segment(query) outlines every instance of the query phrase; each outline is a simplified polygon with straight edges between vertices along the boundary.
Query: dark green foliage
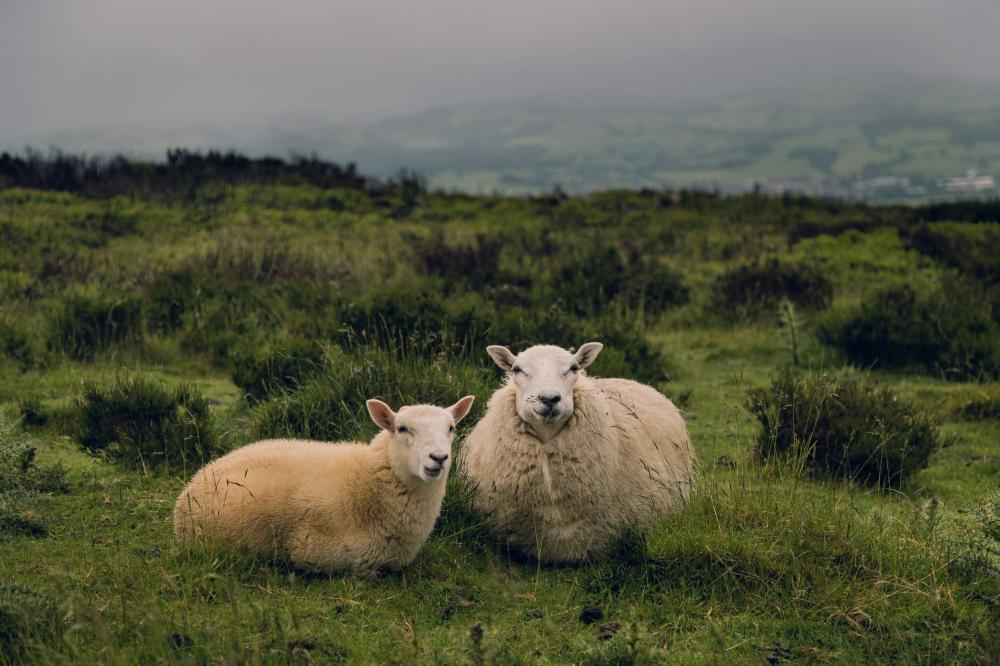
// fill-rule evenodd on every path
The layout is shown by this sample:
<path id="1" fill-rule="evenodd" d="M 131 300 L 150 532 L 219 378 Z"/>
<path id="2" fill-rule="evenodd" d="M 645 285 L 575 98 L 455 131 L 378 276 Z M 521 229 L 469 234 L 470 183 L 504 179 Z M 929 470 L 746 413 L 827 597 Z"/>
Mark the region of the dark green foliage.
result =
<path id="1" fill-rule="evenodd" d="M 145 301 L 147 322 L 152 330 L 167 333 L 177 330 L 181 326 L 184 313 L 193 307 L 198 287 L 191 270 L 182 269 L 158 274 L 147 287 Z"/>
<path id="2" fill-rule="evenodd" d="M 921 253 L 939 259 L 969 276 L 990 284 L 1000 284 L 1000 223 L 935 223 L 922 224 L 905 234 L 907 244 Z"/>
<path id="3" fill-rule="evenodd" d="M 156 469 L 190 471 L 203 464 L 219 452 L 216 434 L 207 402 L 195 388 L 186 385 L 171 389 L 147 379 L 121 374 L 106 386 L 86 382 L 77 400 L 78 440 L 81 446 L 90 453 L 102 456 L 131 468 L 144 471 Z"/>
<path id="4" fill-rule="evenodd" d="M 244 183 L 308 182 L 324 188 L 341 187 L 380 192 L 392 186 L 357 174 L 353 162 L 344 166 L 320 160 L 316 157 L 295 157 L 288 161 L 273 157 L 251 158 L 232 152 L 210 151 L 204 154 L 183 149 L 167 150 L 166 162 L 158 164 L 135 162 L 120 155 L 105 158 L 80 156 L 53 151 L 46 155 L 30 150 L 23 156 L 6 153 L 0 154 L 0 187 L 26 187 L 76 192 L 96 196 L 126 191 L 165 195 L 186 194 L 205 183 L 222 182 L 229 184 Z"/>
<path id="5" fill-rule="evenodd" d="M 65 477 L 65 470 L 60 466 L 41 468 L 36 463 L 37 450 L 19 429 L 0 412 L 0 535 L 12 537 L 22 536 L 39 537 L 47 534 L 44 524 L 37 519 L 34 510 L 40 499 L 40 493 L 67 492 L 68 488 Z"/>
<path id="6" fill-rule="evenodd" d="M 774 379 L 769 387 L 754 389 L 749 392 L 750 409 L 761 425 L 763 430 L 754 443 L 754 455 L 759 462 L 775 456 L 796 460 L 816 475 L 845 478 L 882 487 L 898 486 L 927 465 L 931 453 L 941 444 L 932 419 L 927 413 L 897 396 L 885 387 L 875 387 L 854 379 L 838 379 L 825 375 L 799 377 L 789 371 Z"/>
<path id="7" fill-rule="evenodd" d="M 37 450 L 19 428 L 0 413 L 0 496 L 7 493 L 66 492 L 68 487 L 65 477 L 65 470 L 60 466 L 43 468 L 38 466 L 36 460 Z"/>
<path id="8" fill-rule="evenodd" d="M 30 337 L 22 328 L 11 322 L 0 320 L 0 353 L 16 362 L 22 371 L 30 369 L 35 363 L 36 357 L 34 348 L 31 343 Z"/>
<path id="9" fill-rule="evenodd" d="M 464 283 L 477 288 L 494 285 L 500 276 L 499 260 L 502 249 L 510 241 L 503 235 L 487 236 L 478 234 L 471 243 L 463 245 L 450 245 L 445 242 L 441 233 L 417 245 L 417 254 L 421 267 L 429 274 L 443 278 L 449 283 Z"/>
<path id="10" fill-rule="evenodd" d="M 913 209 L 911 214 L 913 220 L 928 221 L 934 222 L 946 220 L 975 223 L 1000 222 L 1000 198 L 980 200 L 963 200 L 940 202 Z"/>
<path id="11" fill-rule="evenodd" d="M 635 254 L 628 256 L 628 262 L 612 244 L 601 244 L 573 258 L 554 273 L 544 297 L 548 302 L 559 301 L 568 310 L 583 317 L 606 311 L 618 305 L 633 309 L 640 307 L 655 315 L 671 307 L 684 304 L 689 301 L 689 291 L 680 274 L 654 259 Z"/>
<path id="12" fill-rule="evenodd" d="M 49 344 L 51 349 L 64 354 L 73 360 L 90 360 L 97 353 L 113 347 L 130 345 L 141 342 L 143 335 L 141 301 L 133 296 L 119 297 L 100 295 L 79 291 L 68 295 L 61 300 L 50 322 Z"/>
<path id="13" fill-rule="evenodd" d="M 250 401 L 260 401 L 273 394 L 287 391 L 296 388 L 305 380 L 322 369 L 323 347 L 320 343 L 299 338 L 292 338 L 274 343 L 270 348 L 258 353 L 238 353 L 233 358 L 233 381 Z"/>
<path id="14" fill-rule="evenodd" d="M 18 402 L 18 406 L 21 422 L 23 426 L 36 428 L 43 427 L 48 424 L 50 415 L 42 404 L 41 400 L 36 397 L 30 397 L 22 399 Z"/>
<path id="15" fill-rule="evenodd" d="M 0 586 L 0 665 L 31 663 L 31 655 L 34 648 L 43 645 L 50 646 L 61 638 L 63 623 L 58 609 L 49 599 L 29 589 L 14 585 Z"/>
<path id="16" fill-rule="evenodd" d="M 828 307 L 833 297 L 833 286 L 829 279 L 818 270 L 808 264 L 787 262 L 774 258 L 765 261 L 742 265 L 719 276 L 712 285 L 711 306 L 713 311 L 728 321 L 735 321 L 775 314 L 778 304 L 786 298 L 798 308 L 806 310 L 816 310 Z"/>
<path id="17" fill-rule="evenodd" d="M 982 393 L 978 395 L 951 405 L 950 411 L 958 417 L 969 420 L 995 420 L 1000 421 L 1000 393 Z"/>
<path id="18" fill-rule="evenodd" d="M 920 291 L 909 285 L 892 286 L 879 291 L 856 308 L 830 317 L 819 328 L 820 340 L 843 351 L 850 361 L 861 365 L 888 368 L 910 367 L 949 378 L 980 380 L 1000 377 L 1000 327 L 991 315 L 990 304 L 979 289 L 959 282 L 950 282 L 940 286 Z"/>
<path id="19" fill-rule="evenodd" d="M 403 405 L 424 403 L 448 406 L 469 393 L 477 396 L 477 405 L 481 406 L 496 387 L 493 371 L 459 359 L 442 356 L 430 358 L 411 354 L 401 355 L 397 351 L 371 345 L 360 345 L 348 352 L 330 353 L 326 358 L 321 372 L 293 393 L 276 397 L 260 405 L 254 412 L 252 431 L 255 437 L 301 437 L 333 441 L 358 439 L 367 441 L 375 432 L 376 426 L 372 423 L 365 407 L 365 401 L 370 398 L 382 399 L 395 409 Z"/>

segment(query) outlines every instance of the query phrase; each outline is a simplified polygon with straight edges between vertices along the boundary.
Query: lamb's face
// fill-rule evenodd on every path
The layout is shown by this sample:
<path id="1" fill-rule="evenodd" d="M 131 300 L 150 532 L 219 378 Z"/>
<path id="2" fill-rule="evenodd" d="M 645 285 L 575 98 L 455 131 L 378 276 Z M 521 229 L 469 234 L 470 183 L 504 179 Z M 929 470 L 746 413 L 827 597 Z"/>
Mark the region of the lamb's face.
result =
<path id="1" fill-rule="evenodd" d="M 577 381 L 581 370 L 593 362 L 603 347 L 600 343 L 592 342 L 584 345 L 574 354 L 560 347 L 547 345 L 534 346 L 515 356 L 506 347 L 492 346 L 486 349 L 498 366 L 507 371 L 516 387 L 516 409 L 521 419 L 539 433 L 555 433 L 572 416 L 574 409 L 573 388 Z"/>
<path id="2" fill-rule="evenodd" d="M 372 418 L 378 425 L 392 434 L 390 456 L 397 470 L 402 470 L 413 479 L 423 482 L 442 482 L 446 479 L 451 463 L 451 448 L 456 425 L 466 416 L 474 400 L 474 396 L 467 396 L 450 407 L 444 408 L 428 405 L 404 406 L 396 414 L 384 403 L 377 400 L 369 400 L 367 404 Z"/>

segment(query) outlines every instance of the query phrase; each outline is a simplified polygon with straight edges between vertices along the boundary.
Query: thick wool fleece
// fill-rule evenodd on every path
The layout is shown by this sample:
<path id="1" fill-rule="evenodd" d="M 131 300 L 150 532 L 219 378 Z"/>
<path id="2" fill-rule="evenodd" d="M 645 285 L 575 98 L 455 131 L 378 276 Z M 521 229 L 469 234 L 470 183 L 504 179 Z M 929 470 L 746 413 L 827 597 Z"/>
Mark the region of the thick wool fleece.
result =
<path id="1" fill-rule="evenodd" d="M 624 379 L 597 379 L 581 375 L 574 388 L 574 414 L 554 438 L 544 443 L 529 432 L 515 410 L 516 387 L 511 381 L 493 394 L 486 413 L 461 447 L 460 470 L 464 481 L 472 490 L 474 508 L 485 517 L 495 536 L 518 551 L 544 562 L 580 562 L 595 556 L 624 526 L 642 523 L 683 503 L 690 493 L 694 456 L 683 419 L 674 404 L 651 387 Z"/>
<path id="2" fill-rule="evenodd" d="M 175 535 L 180 542 L 201 535 L 246 547 L 259 555 L 286 560 L 300 568 L 331 573 L 362 573 L 383 568 L 397 569 L 411 562 L 433 529 L 445 492 L 445 476 L 430 484 L 415 480 L 389 456 L 389 433 L 381 432 L 370 445 L 296 440 L 268 440 L 245 446 L 203 467 L 176 501 L 174 517 Z"/>

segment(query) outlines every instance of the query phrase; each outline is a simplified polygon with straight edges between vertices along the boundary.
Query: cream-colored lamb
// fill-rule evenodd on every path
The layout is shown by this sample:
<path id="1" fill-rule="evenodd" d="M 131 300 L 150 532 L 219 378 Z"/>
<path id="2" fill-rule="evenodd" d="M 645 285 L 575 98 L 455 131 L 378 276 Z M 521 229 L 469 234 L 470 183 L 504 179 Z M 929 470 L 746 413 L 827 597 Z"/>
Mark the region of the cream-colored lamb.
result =
<path id="1" fill-rule="evenodd" d="M 575 354 L 556 346 L 533 346 L 516 356 L 505 347 L 491 346 L 487 351 L 496 363 L 509 373 L 507 382 L 491 398 L 487 412 L 461 446 L 459 471 L 472 493 L 474 507 L 484 516 L 496 537 L 515 549 L 544 562 L 580 562 L 597 555 L 622 528 L 645 522 L 683 504 L 689 495 L 695 458 L 682 416 L 672 402 L 653 388 L 627 379 L 601 379 L 588 377 L 583 370 L 599 355 L 601 343 L 586 343 Z"/>
<path id="2" fill-rule="evenodd" d="M 369 444 L 286 440 L 268 440 L 242 447 L 212 462 L 199 471 L 178 498 L 174 515 L 175 537 L 184 543 L 199 535 L 243 546 L 260 555 L 288 561 L 302 569 L 332 573 L 362 573 L 384 568 L 397 569 L 412 561 L 432 530 L 444 497 L 455 425 L 467 414 L 475 398 L 469 395 L 447 409 L 426 405 L 402 407 L 396 414 L 384 403 L 373 399 L 366 402 L 372 420 L 383 429 Z"/>

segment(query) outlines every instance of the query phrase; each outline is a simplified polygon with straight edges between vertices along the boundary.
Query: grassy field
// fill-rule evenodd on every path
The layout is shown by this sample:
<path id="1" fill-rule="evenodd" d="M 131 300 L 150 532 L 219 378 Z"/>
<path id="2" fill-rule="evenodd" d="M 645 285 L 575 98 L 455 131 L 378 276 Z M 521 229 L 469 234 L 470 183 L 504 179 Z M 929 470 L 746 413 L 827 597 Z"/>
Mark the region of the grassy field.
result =
<path id="1" fill-rule="evenodd" d="M 735 663 L 996 663 L 1000 658 L 1000 580 L 995 516 L 1000 454 L 997 222 L 937 221 L 923 209 L 877 208 L 794 198 L 722 198 L 693 192 L 615 191 L 579 197 L 474 197 L 427 192 L 404 182 L 378 187 L 322 187 L 289 179 L 279 183 L 205 181 L 189 188 L 75 194 L 13 187 L 0 190 L 0 404 L 8 425 L 0 434 L 0 459 L 24 438 L 38 453 L 16 481 L 0 482 L 0 663 Z M 442 516 L 416 562 L 401 573 L 365 578 L 318 577 L 216 547 L 176 548 L 172 538 L 172 504 L 196 465 L 138 464 L 125 445 L 85 452 L 87 390 L 108 391 L 124 372 L 163 389 L 187 386 L 209 406 L 204 419 L 182 409 L 182 418 L 204 428 L 205 451 L 219 452 L 273 433 L 368 439 L 373 433 L 362 399 L 452 401 L 469 392 L 480 397 L 462 431 L 467 432 L 502 379 L 484 352 L 485 344 L 577 346 L 591 338 L 606 344 L 591 374 L 635 377 L 655 385 L 682 406 L 700 462 L 695 495 L 686 510 L 619 539 L 604 558 L 582 567 L 551 567 L 518 558 L 487 538 L 452 479 Z M 787 370 L 806 380 L 825 374 L 884 387 L 935 425 L 939 443 L 923 468 L 898 484 L 880 487 L 753 454 L 761 431 L 747 394 Z M 847 343 L 848 320 L 897 285 L 909 285 L 955 328 L 939 334 L 948 340 L 897 362 L 862 360 Z M 167 436 L 136 417 L 139 439 Z M 142 391 L 133 387 L 122 399 L 138 411 Z M 794 320 L 779 325 L 779 311 L 790 301 Z M 746 270 L 784 276 L 777 286 Z M 966 308 L 955 285 L 975 294 Z M 902 332 L 924 325 L 900 319 Z"/>

